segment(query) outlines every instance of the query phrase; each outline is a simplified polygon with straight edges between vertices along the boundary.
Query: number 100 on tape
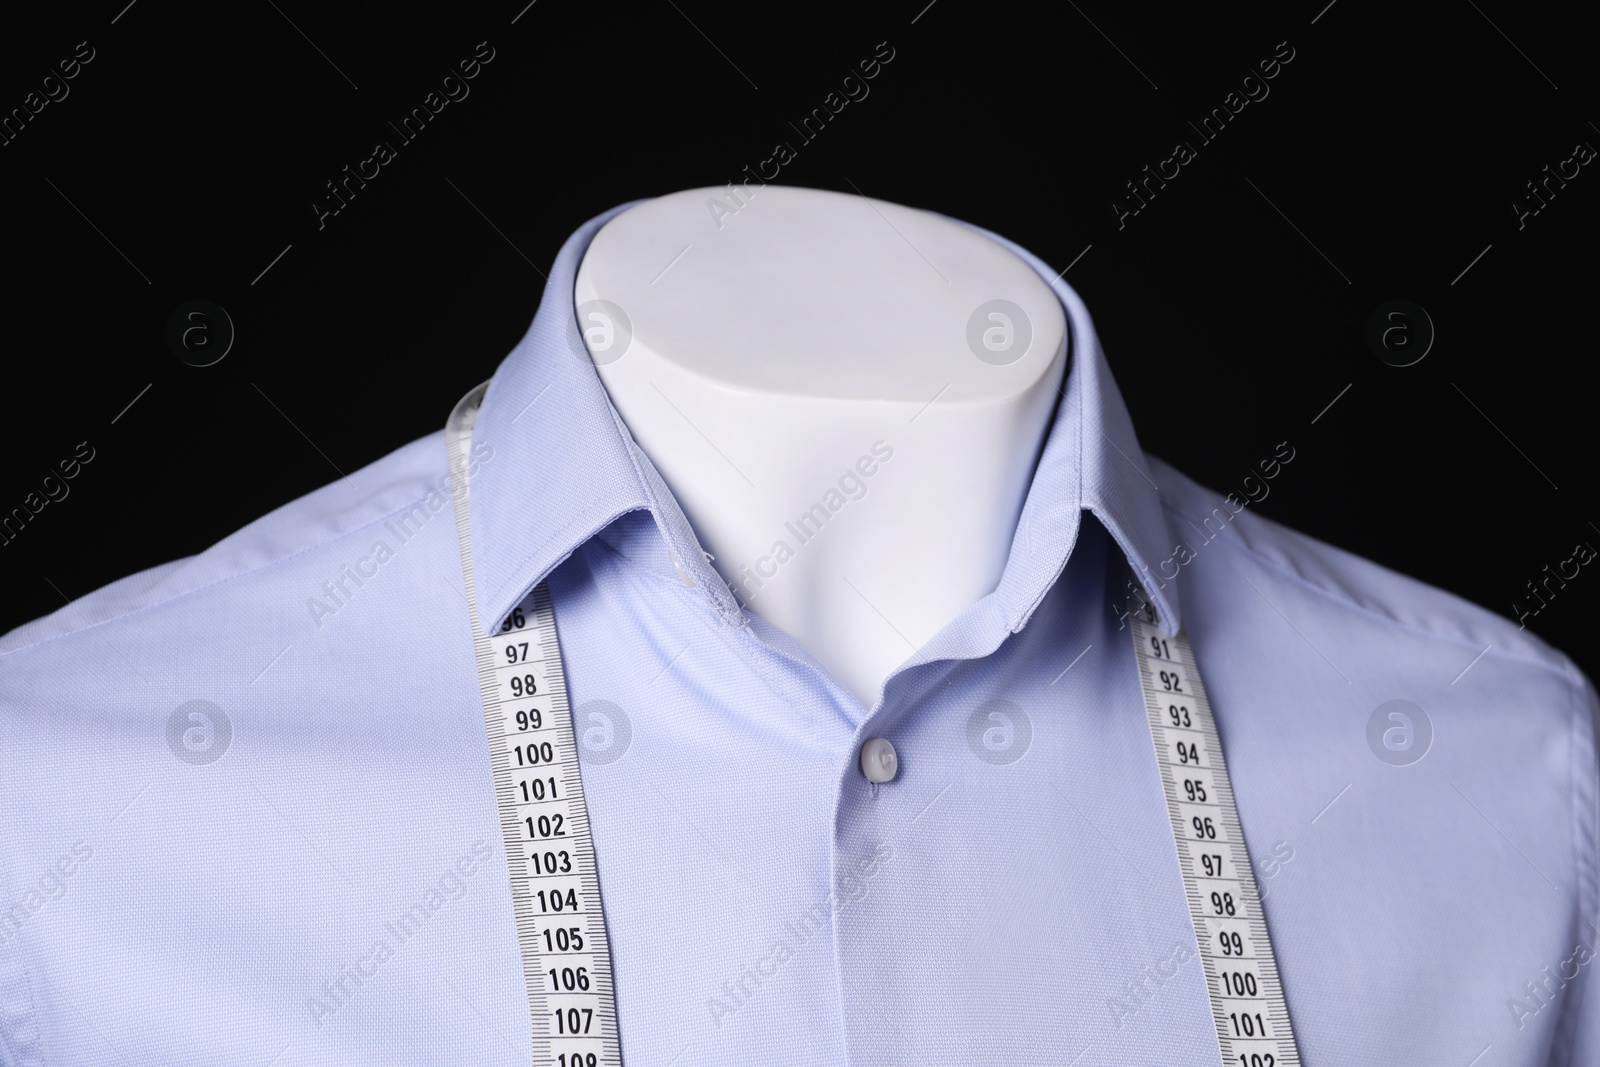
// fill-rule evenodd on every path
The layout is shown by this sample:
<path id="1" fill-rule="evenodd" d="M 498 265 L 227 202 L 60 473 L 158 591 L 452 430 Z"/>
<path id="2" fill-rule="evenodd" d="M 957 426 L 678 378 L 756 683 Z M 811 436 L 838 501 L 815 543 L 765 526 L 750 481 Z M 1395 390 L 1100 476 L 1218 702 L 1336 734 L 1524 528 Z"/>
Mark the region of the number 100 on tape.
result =
<path id="1" fill-rule="evenodd" d="M 1187 636 L 1162 637 L 1150 608 L 1132 622 L 1141 682 L 1184 885 L 1206 981 L 1224 1067 L 1299 1067 L 1300 1060 L 1216 728 Z"/>

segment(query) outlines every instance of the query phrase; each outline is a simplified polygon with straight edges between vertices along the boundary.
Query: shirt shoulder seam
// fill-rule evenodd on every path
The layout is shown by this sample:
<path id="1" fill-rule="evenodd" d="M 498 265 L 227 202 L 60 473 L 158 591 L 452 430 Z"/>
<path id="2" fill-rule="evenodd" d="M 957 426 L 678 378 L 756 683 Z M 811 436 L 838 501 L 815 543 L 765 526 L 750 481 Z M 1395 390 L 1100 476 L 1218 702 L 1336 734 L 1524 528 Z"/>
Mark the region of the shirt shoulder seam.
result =
<path id="1" fill-rule="evenodd" d="M 1301 587 L 1356 613 L 1405 631 L 1470 650 L 1477 650 L 1471 643 L 1382 614 L 1310 581 L 1261 554 L 1237 538 L 1219 537 L 1221 541 L 1268 569 Z M 1580 697 L 1582 690 L 1575 667 L 1563 653 L 1560 663 L 1551 663 L 1498 650 L 1492 650 L 1495 658 L 1542 669 L 1557 675 Z M 1163 498 L 1162 507 L 1192 524 L 1196 518 Z"/>
<path id="2" fill-rule="evenodd" d="M 377 517 L 368 522 L 341 532 L 325 539 L 306 545 L 295 551 L 248 569 L 233 572 L 201 586 L 179 592 L 160 600 L 15 648 L 0 652 L 0 659 L 45 646 L 53 642 L 88 632 L 98 627 L 125 620 L 249 576 L 281 565 L 301 556 L 352 536 L 406 513 L 425 503 L 430 493 L 426 493 L 419 498 Z M 84 595 L 92 598 L 96 591 Z M 192 561 L 198 556 L 186 557 Z"/>

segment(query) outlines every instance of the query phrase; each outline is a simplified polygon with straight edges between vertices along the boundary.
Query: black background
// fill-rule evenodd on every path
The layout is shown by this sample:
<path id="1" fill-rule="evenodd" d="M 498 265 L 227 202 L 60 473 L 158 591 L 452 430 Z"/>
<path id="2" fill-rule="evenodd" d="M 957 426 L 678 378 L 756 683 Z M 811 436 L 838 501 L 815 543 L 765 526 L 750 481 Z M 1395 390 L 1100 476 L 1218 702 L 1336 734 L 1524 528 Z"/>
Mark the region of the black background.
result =
<path id="1" fill-rule="evenodd" d="M 1510 201 L 1581 141 L 1600 146 L 1591 39 L 1573 12 L 1484 0 L 1402 9 L 1365 0 L 1258 5 L 1028 5 L 950 0 L 770 7 L 674 0 L 616 6 L 548 0 L 410 7 L 255 0 L 231 6 L 115 1 L 8 13 L 0 105 L 7 112 L 83 40 L 96 56 L 0 153 L 4 201 L 6 458 L 0 480 L 0 513 L 17 506 L 83 440 L 96 457 L 0 554 L 4 631 L 122 576 L 200 550 L 267 511 L 440 427 L 459 395 L 487 377 L 528 327 L 557 247 L 581 222 L 624 200 L 728 181 L 760 162 L 854 65 L 887 40 L 895 58 L 777 179 L 932 208 L 1005 234 L 1060 268 L 1089 305 L 1145 446 L 1207 485 L 1226 491 L 1285 439 L 1297 450 L 1260 512 L 1511 616 L 1513 599 L 1583 540 L 1600 547 L 1600 511 L 1592 507 L 1594 240 L 1600 166 L 1588 165 L 1520 229 Z M 496 53 L 470 88 L 320 230 L 309 204 L 345 164 L 352 165 L 482 40 Z M 169 315 L 195 298 L 226 307 L 238 334 L 225 360 L 201 369 L 180 361 L 165 340 Z M 1427 358 L 1407 368 L 1382 363 L 1365 341 L 1369 315 L 1393 298 L 1422 305 L 1438 332 Z M 1588 566 L 1528 625 L 1596 674 L 1588 636 L 1600 579 Z M 1185 129 L 1285 40 L 1295 57 L 1210 145 Z M 1120 228 L 1109 201 L 1183 137 L 1199 156 Z"/>

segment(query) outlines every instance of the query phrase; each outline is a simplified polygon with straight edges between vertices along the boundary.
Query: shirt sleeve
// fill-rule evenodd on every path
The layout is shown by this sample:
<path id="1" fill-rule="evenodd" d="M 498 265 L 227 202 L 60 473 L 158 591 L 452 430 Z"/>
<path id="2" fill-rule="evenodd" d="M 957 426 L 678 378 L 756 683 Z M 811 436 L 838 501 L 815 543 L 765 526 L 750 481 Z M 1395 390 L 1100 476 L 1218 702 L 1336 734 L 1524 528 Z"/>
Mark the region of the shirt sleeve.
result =
<path id="1" fill-rule="evenodd" d="M 0 1067 L 17 1067 L 21 1064 L 38 1063 L 39 1037 L 30 979 L 25 969 L 18 939 L 10 936 L 0 912 Z M 4 861 L 0 857 L 0 910 L 11 903 L 12 882 Z"/>
<path id="2" fill-rule="evenodd" d="M 1567 1041 L 1558 1041 L 1551 1060 L 1551 1067 L 1577 1067 L 1600 1063 L 1600 889 L 1600 760 L 1595 739 L 1600 735 L 1600 700 L 1592 683 L 1580 675 L 1582 706 L 1574 717 L 1573 769 L 1576 863 L 1578 891 L 1573 953 L 1568 968 L 1578 964 L 1580 971 L 1572 983 L 1565 1009 L 1567 1016 L 1558 1032 L 1569 1036 Z"/>

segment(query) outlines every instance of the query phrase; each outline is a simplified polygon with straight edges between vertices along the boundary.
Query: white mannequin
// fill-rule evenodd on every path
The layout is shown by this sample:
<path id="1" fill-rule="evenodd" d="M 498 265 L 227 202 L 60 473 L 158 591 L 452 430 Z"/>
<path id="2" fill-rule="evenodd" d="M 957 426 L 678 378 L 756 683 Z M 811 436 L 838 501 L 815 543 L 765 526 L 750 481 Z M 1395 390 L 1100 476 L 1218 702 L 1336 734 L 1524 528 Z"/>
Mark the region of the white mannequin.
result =
<path id="1" fill-rule="evenodd" d="M 1066 318 L 1051 288 L 1023 261 L 998 243 L 944 218 L 862 196 L 768 185 L 740 190 L 694 189 L 660 197 L 620 213 L 597 233 L 577 273 L 574 298 L 582 331 L 612 402 L 683 508 L 713 564 L 744 605 L 796 639 L 863 705 L 873 707 L 886 677 L 951 619 L 997 586 L 1065 369 Z M 624 311 L 631 338 L 612 310 L 584 305 L 605 300 Z M 1012 302 L 993 317 L 979 306 L 998 299 Z"/>

